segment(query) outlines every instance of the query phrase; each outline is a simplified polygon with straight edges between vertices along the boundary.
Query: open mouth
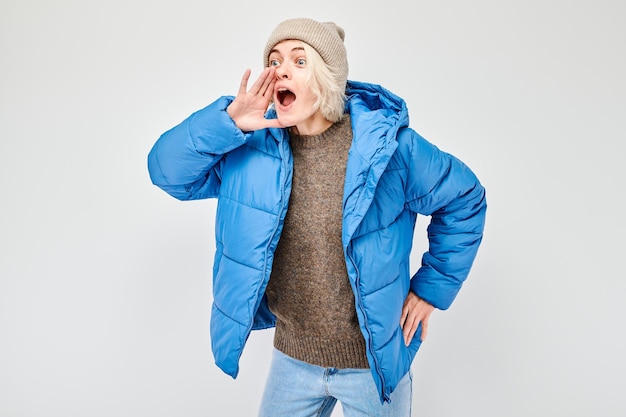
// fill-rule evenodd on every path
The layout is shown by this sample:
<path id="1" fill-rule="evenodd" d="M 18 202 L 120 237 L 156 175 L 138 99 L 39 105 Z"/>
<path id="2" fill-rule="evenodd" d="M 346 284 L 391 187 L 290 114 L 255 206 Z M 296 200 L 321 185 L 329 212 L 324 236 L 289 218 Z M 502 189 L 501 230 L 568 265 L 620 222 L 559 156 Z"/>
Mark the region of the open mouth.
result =
<path id="1" fill-rule="evenodd" d="M 289 90 L 285 88 L 279 88 L 276 95 L 278 102 L 283 106 L 288 106 L 295 102 L 296 98 L 295 94 Z"/>

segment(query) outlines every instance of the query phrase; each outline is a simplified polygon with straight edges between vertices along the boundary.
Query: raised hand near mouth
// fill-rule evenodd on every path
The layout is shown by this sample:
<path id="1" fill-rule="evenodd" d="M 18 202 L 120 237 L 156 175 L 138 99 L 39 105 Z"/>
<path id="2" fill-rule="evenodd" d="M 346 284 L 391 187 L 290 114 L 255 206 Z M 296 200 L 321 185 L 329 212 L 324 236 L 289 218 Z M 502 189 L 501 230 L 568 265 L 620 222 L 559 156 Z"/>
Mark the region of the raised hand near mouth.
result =
<path id="1" fill-rule="evenodd" d="M 238 93 L 234 100 L 227 108 L 227 112 L 239 129 L 245 132 L 249 132 L 266 128 L 278 128 L 283 127 L 277 119 L 267 119 L 264 117 L 273 96 L 275 81 L 275 69 L 271 67 L 267 67 L 263 71 L 248 91 L 247 85 L 252 71 L 248 68 L 244 73 L 242 77 Z"/>

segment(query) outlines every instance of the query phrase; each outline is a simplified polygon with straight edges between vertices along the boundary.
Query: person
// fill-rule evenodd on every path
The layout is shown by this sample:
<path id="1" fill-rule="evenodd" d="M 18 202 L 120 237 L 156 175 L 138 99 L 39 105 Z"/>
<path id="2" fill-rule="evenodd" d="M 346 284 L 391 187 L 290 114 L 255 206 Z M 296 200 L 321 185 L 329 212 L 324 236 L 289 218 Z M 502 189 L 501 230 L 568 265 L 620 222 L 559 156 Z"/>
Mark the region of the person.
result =
<path id="1" fill-rule="evenodd" d="M 411 411 L 412 362 L 428 331 L 429 318 L 434 309 L 448 309 L 469 273 L 482 239 L 486 212 L 485 190 L 475 175 L 461 160 L 437 148 L 410 127 L 405 101 L 379 85 L 349 80 L 343 28 L 332 22 L 321 22 L 307 18 L 291 18 L 279 23 L 269 37 L 263 56 L 264 69 L 249 88 L 251 69 L 245 70 L 236 96 L 222 96 L 163 134 L 149 151 L 148 166 L 152 182 L 178 200 L 217 198 L 215 231 L 216 247 L 213 268 L 213 298 L 210 329 L 215 364 L 234 379 L 239 373 L 239 360 L 251 330 L 275 327 L 272 360 L 259 410 L 259 416 L 328 416 L 339 401 L 345 416 L 409 416 Z M 428 247 L 416 272 L 411 276 L 410 257 L 417 215 L 429 216 Z"/>

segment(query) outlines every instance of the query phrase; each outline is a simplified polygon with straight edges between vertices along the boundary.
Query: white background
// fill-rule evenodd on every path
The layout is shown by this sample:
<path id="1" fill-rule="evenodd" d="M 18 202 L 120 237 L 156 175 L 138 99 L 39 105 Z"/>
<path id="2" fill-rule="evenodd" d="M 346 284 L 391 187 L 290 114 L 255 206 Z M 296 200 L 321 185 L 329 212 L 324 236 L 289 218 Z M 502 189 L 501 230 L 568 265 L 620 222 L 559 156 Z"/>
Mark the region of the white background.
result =
<path id="1" fill-rule="evenodd" d="M 278 21 L 295 16 L 334 21 L 345 28 L 351 79 L 382 84 L 407 100 L 413 128 L 472 167 L 487 188 L 489 207 L 485 238 L 468 281 L 451 309 L 433 314 L 429 338 L 414 361 L 414 415 L 422 417 L 483 416 L 626 416 L 623 394 L 626 371 L 624 238 L 625 184 L 623 145 L 626 117 L 626 3 L 620 0 L 573 1 L 545 0 L 338 1 L 292 2 L 281 1 L 1 0 L 0 9 L 0 417 L 97 416 L 251 416 L 256 414 L 271 351 L 272 331 L 253 333 L 242 358 L 240 377 L 233 381 L 213 364 L 208 333 L 215 201 L 179 202 L 149 183 L 145 156 L 160 134 L 221 95 L 235 93 L 245 68 L 259 74 L 265 40 Z M 420 218 L 413 267 L 418 267 L 426 218 Z"/>

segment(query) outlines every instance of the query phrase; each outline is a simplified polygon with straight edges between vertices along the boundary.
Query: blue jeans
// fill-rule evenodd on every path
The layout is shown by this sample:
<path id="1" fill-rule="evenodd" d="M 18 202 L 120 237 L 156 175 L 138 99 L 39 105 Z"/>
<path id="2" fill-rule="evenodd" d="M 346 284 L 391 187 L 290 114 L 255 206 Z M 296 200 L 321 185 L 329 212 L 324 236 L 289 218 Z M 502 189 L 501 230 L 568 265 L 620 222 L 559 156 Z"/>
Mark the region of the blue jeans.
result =
<path id="1" fill-rule="evenodd" d="M 369 369 L 348 369 L 324 368 L 291 358 L 278 350 L 274 349 L 269 373 L 259 412 L 259 417 L 326 417 L 330 416 L 337 402 L 341 402 L 345 417 L 364 417 L 368 416 L 385 417 L 409 417 L 411 413 L 412 377 L 410 370 L 402 379 L 390 397 L 392 402 L 382 404 L 375 384 Z"/>

